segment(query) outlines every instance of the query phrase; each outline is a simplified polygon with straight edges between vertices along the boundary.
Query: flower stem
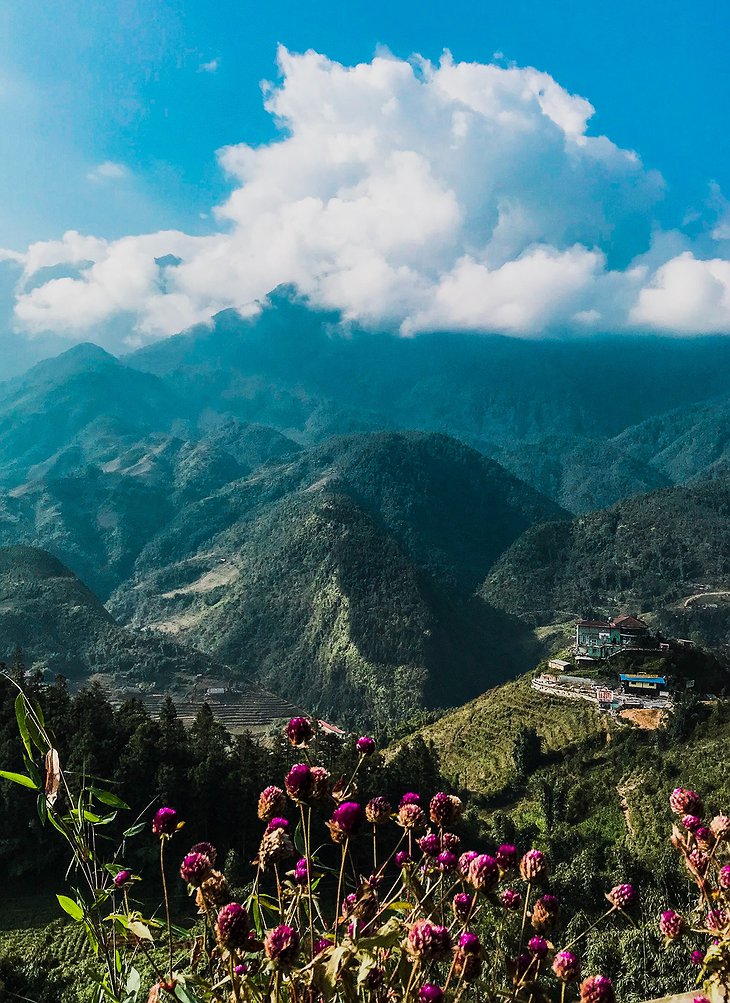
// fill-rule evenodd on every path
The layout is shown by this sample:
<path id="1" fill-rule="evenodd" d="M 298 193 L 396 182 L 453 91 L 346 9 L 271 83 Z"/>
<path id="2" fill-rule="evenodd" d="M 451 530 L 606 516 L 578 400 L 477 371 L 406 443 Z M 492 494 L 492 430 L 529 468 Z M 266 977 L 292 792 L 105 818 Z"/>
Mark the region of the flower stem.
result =
<path id="1" fill-rule="evenodd" d="M 164 864 L 164 849 L 166 840 L 163 836 L 160 840 L 160 863 L 161 873 L 168 939 L 169 980 L 172 984 L 173 970 L 173 944 L 168 892 Z"/>
<path id="2" fill-rule="evenodd" d="M 342 855 L 338 881 L 337 896 L 335 906 L 335 923 L 334 927 L 335 941 L 335 946 L 337 946 L 338 940 L 339 918 L 340 905 L 346 858 L 349 840 L 349 836 L 342 847 Z"/>

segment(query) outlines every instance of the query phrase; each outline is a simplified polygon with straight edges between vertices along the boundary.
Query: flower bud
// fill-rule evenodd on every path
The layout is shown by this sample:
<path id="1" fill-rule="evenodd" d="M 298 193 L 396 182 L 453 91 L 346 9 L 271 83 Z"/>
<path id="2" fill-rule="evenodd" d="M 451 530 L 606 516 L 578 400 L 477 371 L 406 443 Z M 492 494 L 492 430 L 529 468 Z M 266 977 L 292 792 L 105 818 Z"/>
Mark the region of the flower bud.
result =
<path id="1" fill-rule="evenodd" d="M 265 821 L 284 811 L 286 806 L 284 792 L 281 788 L 274 786 L 269 786 L 263 790 L 259 796 L 258 805 L 258 818 Z"/>
<path id="2" fill-rule="evenodd" d="M 386 823 L 390 818 L 392 811 L 390 803 L 383 797 L 375 797 L 368 802 L 365 808 L 365 816 L 368 822 L 375 825 L 381 825 Z"/>
<path id="3" fill-rule="evenodd" d="M 443 792 L 439 792 L 433 796 L 429 804 L 430 818 L 434 824 L 443 827 L 455 824 L 458 820 L 461 814 L 462 804 L 461 800 L 457 797 L 449 795 Z"/>
<path id="4" fill-rule="evenodd" d="M 469 865 L 468 881 L 476 890 L 485 892 L 493 890 L 496 886 L 499 880 L 499 871 L 496 859 L 488 854 L 481 854 L 474 858 Z"/>
<path id="5" fill-rule="evenodd" d="M 685 923 L 682 915 L 671 910 L 666 910 L 661 915 L 659 922 L 660 932 L 669 939 L 676 939 L 680 937 L 684 931 Z"/>
<path id="6" fill-rule="evenodd" d="M 248 939 L 250 928 L 249 917 L 244 907 L 237 903 L 233 902 L 225 906 L 219 911 L 216 924 L 216 938 L 219 944 L 228 949 L 242 947 Z"/>
<path id="7" fill-rule="evenodd" d="M 541 851 L 533 849 L 524 854 L 520 862 L 520 873 L 523 879 L 529 882 L 538 881 L 547 874 L 547 861 L 544 854 Z"/>
<path id="8" fill-rule="evenodd" d="M 293 717 L 289 722 L 286 728 L 286 733 L 290 743 L 294 747 L 305 747 L 310 743 L 314 735 L 312 724 L 306 717 Z"/>
<path id="9" fill-rule="evenodd" d="M 371 755 L 375 752 L 376 746 L 374 739 L 368 736 L 362 736 L 357 740 L 356 747 L 361 756 L 366 757 Z"/>
<path id="10" fill-rule="evenodd" d="M 580 976 L 581 965 L 579 959 L 575 954 L 568 950 L 564 950 L 556 953 L 552 965 L 552 969 L 557 978 L 564 982 L 576 981 Z"/>
<path id="11" fill-rule="evenodd" d="M 581 983 L 580 990 L 581 1003 L 614 1003 L 615 997 L 613 985 L 610 979 L 604 976 L 597 975 L 588 977 Z"/>
<path id="12" fill-rule="evenodd" d="M 161 837 L 171 837 L 179 827 L 178 815 L 175 809 L 168 807 L 161 807 L 156 813 L 153 819 L 152 826 L 152 833 Z"/>
<path id="13" fill-rule="evenodd" d="M 687 814 L 691 814 L 701 816 L 703 812 L 702 802 L 698 795 L 693 791 L 682 788 L 675 788 L 669 798 L 670 809 L 676 814 L 680 816 Z"/>
<path id="14" fill-rule="evenodd" d="M 264 950 L 267 958 L 277 962 L 279 966 L 286 967 L 293 963 L 299 951 L 300 937 L 298 932 L 289 925 L 282 924 L 269 931 L 264 942 Z"/>
<path id="15" fill-rule="evenodd" d="M 210 875 L 212 870 L 212 864 L 208 857 L 201 853 L 196 852 L 192 852 L 184 857 L 180 869 L 180 873 L 182 878 L 186 883 L 195 887 L 199 887 Z"/>
<path id="16" fill-rule="evenodd" d="M 621 884 L 613 887 L 607 895 L 608 900 L 616 907 L 621 909 L 625 909 L 629 908 L 637 902 L 637 894 L 634 888 L 631 884 Z"/>

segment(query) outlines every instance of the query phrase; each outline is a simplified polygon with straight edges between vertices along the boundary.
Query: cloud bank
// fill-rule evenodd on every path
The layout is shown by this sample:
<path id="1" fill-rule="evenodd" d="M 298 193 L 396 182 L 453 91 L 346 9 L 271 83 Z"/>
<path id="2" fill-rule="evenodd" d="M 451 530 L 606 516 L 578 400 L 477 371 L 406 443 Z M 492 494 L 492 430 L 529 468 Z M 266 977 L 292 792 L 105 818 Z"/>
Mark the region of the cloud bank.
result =
<path id="1" fill-rule="evenodd" d="M 231 196 L 212 211 L 218 231 L 202 238 L 170 230 L 111 241 L 74 232 L 6 255 L 20 261 L 23 271 L 14 308 L 17 325 L 31 333 L 54 331 L 78 340 L 100 325 L 128 317 L 132 344 L 167 336 L 228 307 L 243 309 L 281 283 L 294 283 L 314 304 L 336 308 L 348 319 L 410 335 L 433 330 L 495 331 L 524 337 L 549 333 L 641 329 L 685 334 L 730 333 L 730 227 L 721 221 L 693 242 L 678 232 L 661 232 L 655 220 L 664 185 L 659 173 L 646 169 L 636 154 L 587 129 L 594 110 L 586 99 L 569 93 L 548 74 L 529 68 L 454 62 L 447 54 L 439 64 L 381 56 L 349 68 L 312 51 L 300 55 L 279 51 L 280 84 L 264 87 L 265 106 L 281 128 L 281 138 L 265 146 L 234 145 L 217 153 L 231 181 Z"/>

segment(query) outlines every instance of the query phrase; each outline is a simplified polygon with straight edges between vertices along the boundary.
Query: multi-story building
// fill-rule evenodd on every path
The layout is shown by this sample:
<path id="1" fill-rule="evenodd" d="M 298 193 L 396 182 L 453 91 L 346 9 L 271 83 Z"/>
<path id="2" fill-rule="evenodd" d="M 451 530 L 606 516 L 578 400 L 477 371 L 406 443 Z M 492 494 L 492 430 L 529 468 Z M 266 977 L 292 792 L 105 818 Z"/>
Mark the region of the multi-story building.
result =
<path id="1" fill-rule="evenodd" d="M 624 615 L 614 619 L 598 620 L 582 620 L 577 622 L 575 647 L 577 656 L 592 658 L 606 658 L 624 649 L 644 646 L 651 636 L 648 625 L 642 620 L 630 615 Z"/>

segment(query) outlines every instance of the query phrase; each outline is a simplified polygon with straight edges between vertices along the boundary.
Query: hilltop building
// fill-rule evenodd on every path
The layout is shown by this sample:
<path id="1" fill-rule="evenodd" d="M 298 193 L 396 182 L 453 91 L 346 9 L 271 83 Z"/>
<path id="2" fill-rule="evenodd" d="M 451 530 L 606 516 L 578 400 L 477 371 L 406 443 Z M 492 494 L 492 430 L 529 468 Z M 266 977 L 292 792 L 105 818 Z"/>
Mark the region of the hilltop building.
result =
<path id="1" fill-rule="evenodd" d="M 620 680 L 623 692 L 629 694 L 633 693 L 642 696 L 653 696 L 668 697 L 667 682 L 666 678 L 662 676 L 638 673 L 639 674 L 620 674 Z"/>
<path id="2" fill-rule="evenodd" d="M 606 658 L 628 648 L 640 648 L 646 645 L 651 636 L 648 625 L 642 620 L 630 615 L 623 615 L 614 619 L 598 620 L 581 620 L 576 623 L 575 654 L 580 657 L 601 659 Z"/>

